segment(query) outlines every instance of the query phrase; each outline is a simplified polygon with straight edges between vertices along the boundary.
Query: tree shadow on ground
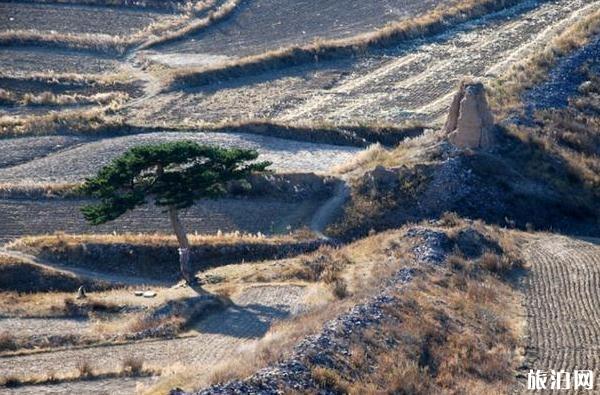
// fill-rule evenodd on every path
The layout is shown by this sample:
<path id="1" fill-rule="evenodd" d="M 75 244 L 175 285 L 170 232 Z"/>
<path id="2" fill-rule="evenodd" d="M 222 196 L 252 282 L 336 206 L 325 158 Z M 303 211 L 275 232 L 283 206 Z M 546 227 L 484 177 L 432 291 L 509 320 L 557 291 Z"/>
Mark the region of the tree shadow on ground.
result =
<path id="1" fill-rule="evenodd" d="M 194 329 L 202 333 L 218 334 L 240 338 L 257 338 L 261 337 L 267 332 L 274 321 L 284 319 L 290 316 L 289 307 L 284 305 L 269 306 L 258 304 L 251 304 L 243 306 L 234 305 L 229 307 L 225 310 L 211 315 L 195 324 Z"/>

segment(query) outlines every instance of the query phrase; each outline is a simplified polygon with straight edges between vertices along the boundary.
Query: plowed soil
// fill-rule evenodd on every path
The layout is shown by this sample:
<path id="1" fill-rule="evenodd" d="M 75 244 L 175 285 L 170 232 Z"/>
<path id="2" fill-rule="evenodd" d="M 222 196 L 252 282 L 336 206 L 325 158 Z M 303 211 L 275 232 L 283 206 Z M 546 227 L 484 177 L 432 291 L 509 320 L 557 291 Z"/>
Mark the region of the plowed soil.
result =
<path id="1" fill-rule="evenodd" d="M 47 373 L 51 372 L 66 373 L 75 370 L 79 361 L 86 360 L 97 368 L 118 367 L 125 358 L 134 356 L 143 360 L 149 365 L 163 368 L 175 363 L 186 365 L 199 365 L 214 364 L 226 357 L 233 355 L 240 346 L 252 340 L 263 336 L 274 321 L 288 318 L 306 308 L 303 301 L 306 291 L 305 287 L 288 285 L 250 286 L 233 298 L 234 305 L 221 312 L 209 316 L 199 322 L 187 337 L 168 340 L 150 341 L 103 347 L 93 347 L 13 357 L 0 358 L 0 377 L 15 374 Z M 97 388 L 95 381 L 46 386 L 32 386 L 19 389 L 9 393 L 64 393 L 77 389 L 86 393 L 131 394 L 137 380 L 114 379 L 101 381 Z M 141 380 L 147 383 L 148 379 Z"/>
<path id="2" fill-rule="evenodd" d="M 0 31 L 9 30 L 26 30 L 33 29 L 41 31 L 54 31 L 64 33 L 99 33 L 113 35 L 128 35 L 142 29 L 162 16 L 162 14 L 126 8 L 115 8 L 51 4 L 22 4 L 14 3 L 0 3 Z"/>
<path id="3" fill-rule="evenodd" d="M 41 199 L 37 200 L 27 199 L 0 199 L 0 244 L 22 236 L 44 234 L 62 231 L 69 233 L 145 232 L 151 233 L 160 232 L 171 232 L 172 228 L 166 215 L 158 208 L 144 206 L 128 213 L 116 220 L 101 226 L 93 227 L 86 223 L 80 211 L 81 205 L 88 202 L 71 199 Z M 189 232 L 203 234 L 215 234 L 220 230 L 224 232 L 235 231 L 269 234 L 276 232 L 286 232 L 307 225 L 322 202 L 318 201 L 289 202 L 261 199 L 220 199 L 200 202 L 182 213 L 182 218 Z"/>
<path id="4" fill-rule="evenodd" d="M 120 63 L 113 59 L 99 56 L 95 54 L 71 51 L 50 50 L 39 47 L 10 47 L 0 49 L 0 69 L 4 75 L 19 76 L 25 76 L 36 73 L 54 72 L 59 73 L 98 74 L 116 73 L 120 71 Z"/>
<path id="5" fill-rule="evenodd" d="M 103 139 L 83 144 L 73 148 L 59 151 L 17 166 L 0 169 L 0 181 L 65 182 L 76 182 L 93 175 L 104 165 L 133 146 L 140 144 L 179 140 L 190 140 L 205 144 L 211 144 L 226 147 L 233 147 L 256 149 L 260 154 L 259 159 L 271 161 L 273 170 L 285 172 L 311 172 L 324 173 L 334 166 L 339 165 L 350 159 L 359 149 L 352 147 L 347 147 L 291 141 L 272 137 L 246 134 L 208 133 L 153 133 Z"/>
<path id="6" fill-rule="evenodd" d="M 189 36 L 177 42 L 160 48 L 160 52 L 225 55 L 234 57 L 259 53 L 284 46 L 304 44 L 319 38 L 338 38 L 347 37 L 373 30 L 389 22 L 415 16 L 429 10 L 442 3 L 450 3 L 455 0 L 347 0 L 342 3 L 336 0 L 252 0 L 243 2 L 233 16 L 221 23 L 216 24 L 198 34 Z"/>
<path id="7" fill-rule="evenodd" d="M 600 8 L 600 1 L 576 0 L 562 0 L 549 2 L 527 0 L 514 7 L 458 26 L 435 37 L 405 44 L 358 59 L 329 62 L 322 62 L 317 65 L 278 70 L 258 76 L 243 78 L 227 83 L 203 88 L 195 92 L 182 93 L 178 92 L 153 98 L 156 109 L 146 107 L 150 117 L 157 116 L 166 121 L 183 116 L 212 120 L 218 116 L 236 119 L 251 114 L 257 118 L 270 117 L 286 122 L 306 120 L 325 120 L 339 123 L 381 121 L 397 122 L 406 119 L 415 119 L 426 122 L 436 122 L 446 111 L 453 91 L 460 80 L 467 76 L 492 78 L 508 68 L 512 62 L 547 42 L 559 29 L 568 26 L 576 18 Z M 197 108 L 207 109 L 203 112 L 187 111 Z"/>
<path id="8" fill-rule="evenodd" d="M 563 369 L 570 373 L 576 370 L 593 370 L 597 373 L 600 366 L 600 312 L 598 308 L 600 304 L 600 248 L 599 241 L 591 242 L 560 236 L 548 236 L 532 242 L 526 250 L 526 255 L 531 266 L 530 272 L 525 281 L 525 288 L 528 330 L 527 353 L 527 369 L 550 371 Z"/>

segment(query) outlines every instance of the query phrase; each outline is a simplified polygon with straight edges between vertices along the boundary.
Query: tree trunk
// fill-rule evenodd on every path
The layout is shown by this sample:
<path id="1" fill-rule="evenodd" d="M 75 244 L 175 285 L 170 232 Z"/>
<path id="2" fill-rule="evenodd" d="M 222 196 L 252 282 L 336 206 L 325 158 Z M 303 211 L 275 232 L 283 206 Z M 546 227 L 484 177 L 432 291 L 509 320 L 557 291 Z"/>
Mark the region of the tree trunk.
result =
<path id="1" fill-rule="evenodd" d="M 178 211 L 175 207 L 171 206 L 168 211 L 171 223 L 179 244 L 179 253 L 180 271 L 183 278 L 188 284 L 193 284 L 193 274 L 189 263 L 190 249 L 189 243 L 186 232 L 178 216 Z"/>

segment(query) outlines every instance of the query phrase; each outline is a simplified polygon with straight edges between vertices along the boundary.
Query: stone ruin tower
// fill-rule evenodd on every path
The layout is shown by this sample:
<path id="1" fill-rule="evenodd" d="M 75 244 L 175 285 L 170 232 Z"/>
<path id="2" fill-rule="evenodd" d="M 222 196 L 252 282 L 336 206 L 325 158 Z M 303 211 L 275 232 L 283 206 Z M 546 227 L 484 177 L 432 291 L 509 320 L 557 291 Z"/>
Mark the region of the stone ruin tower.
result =
<path id="1" fill-rule="evenodd" d="M 484 85 L 481 82 L 463 81 L 460 86 L 459 90 L 454 97 L 447 120 L 444 127 L 444 131 L 448 134 L 450 143 L 460 148 L 483 149 L 491 147 L 494 143 L 494 120 L 487 101 Z"/>

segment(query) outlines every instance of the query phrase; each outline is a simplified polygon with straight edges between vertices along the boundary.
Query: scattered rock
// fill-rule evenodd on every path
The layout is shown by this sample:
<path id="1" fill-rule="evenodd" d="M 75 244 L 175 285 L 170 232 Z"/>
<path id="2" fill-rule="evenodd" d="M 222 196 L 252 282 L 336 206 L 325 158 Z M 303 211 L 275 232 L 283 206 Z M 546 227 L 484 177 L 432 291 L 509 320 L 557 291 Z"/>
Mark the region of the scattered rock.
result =
<path id="1" fill-rule="evenodd" d="M 481 149 L 490 148 L 494 143 L 494 120 L 489 107 L 486 97 L 484 85 L 479 82 L 466 82 L 462 81 L 459 90 L 453 100 L 447 120 L 443 130 L 449 134 L 449 139 L 451 143 L 460 148 Z"/>

